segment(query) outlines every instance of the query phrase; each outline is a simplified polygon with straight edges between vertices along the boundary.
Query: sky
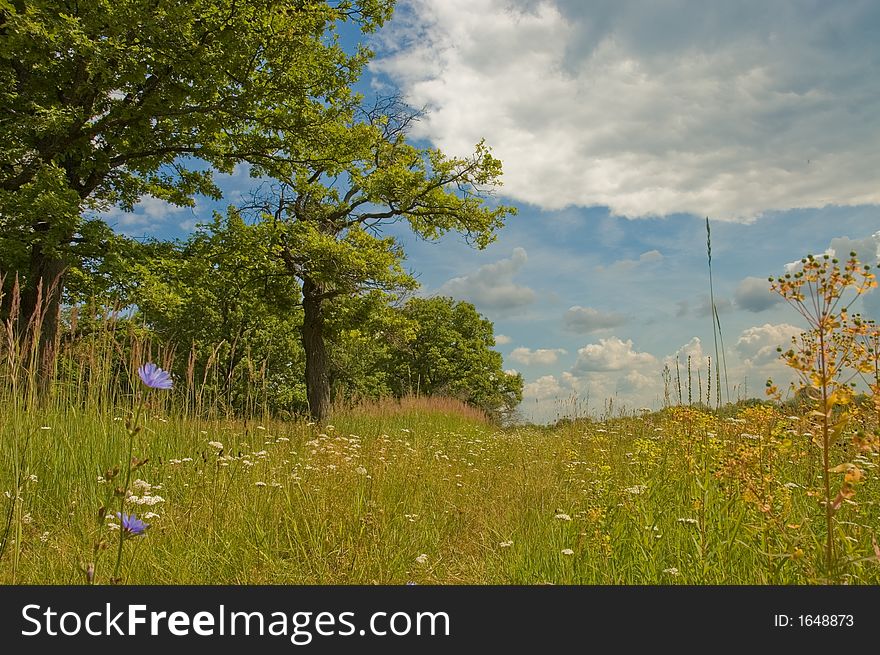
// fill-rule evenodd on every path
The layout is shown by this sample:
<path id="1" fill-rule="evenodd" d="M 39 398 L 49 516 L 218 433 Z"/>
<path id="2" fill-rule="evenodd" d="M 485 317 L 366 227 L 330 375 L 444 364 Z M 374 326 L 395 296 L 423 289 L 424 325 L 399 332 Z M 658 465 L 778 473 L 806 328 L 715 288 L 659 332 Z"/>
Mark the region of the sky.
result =
<path id="1" fill-rule="evenodd" d="M 784 274 L 786 265 L 810 253 L 857 251 L 866 264 L 880 261 L 880 40 L 880 2 L 787 0 L 761 1 L 489 0 L 400 0 L 393 20 L 368 41 L 376 55 L 359 87 L 366 94 L 401 93 L 412 106 L 426 109 L 411 138 L 452 155 L 468 155 L 482 138 L 504 165 L 503 183 L 496 200 L 519 209 L 488 248 L 476 251 L 454 234 L 430 243 L 396 231 L 425 295 L 443 294 L 471 302 L 495 325 L 496 349 L 503 354 L 505 369 L 521 373 L 526 381 L 521 414 L 539 423 L 575 413 L 602 412 L 611 398 L 617 408 L 660 408 L 664 399 L 663 368 L 679 361 L 684 379 L 688 356 L 705 385 L 707 358 L 716 352 L 710 311 L 706 219 L 710 219 L 714 291 L 731 399 L 761 395 L 768 376 L 783 383 L 790 379 L 775 350 L 805 327 L 798 313 L 769 291 L 768 276 Z M 106 218 L 128 235 L 181 236 L 209 217 L 213 203 L 199 199 L 194 210 L 147 198 L 130 215 L 114 209 Z M 225 205 L 239 200 L 253 182 L 242 167 L 221 179 Z M 864 314 L 880 320 L 880 292 L 874 290 L 858 306 Z"/>

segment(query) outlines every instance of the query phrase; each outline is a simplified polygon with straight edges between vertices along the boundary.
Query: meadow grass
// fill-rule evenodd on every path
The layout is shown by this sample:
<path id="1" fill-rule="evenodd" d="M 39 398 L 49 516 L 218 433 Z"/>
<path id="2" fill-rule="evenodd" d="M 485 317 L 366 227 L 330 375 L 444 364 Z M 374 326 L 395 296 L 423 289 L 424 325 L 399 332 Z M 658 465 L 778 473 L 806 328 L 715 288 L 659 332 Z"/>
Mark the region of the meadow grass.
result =
<path id="1" fill-rule="evenodd" d="M 231 378 L 215 361 L 197 373 L 192 353 L 186 375 L 169 390 L 143 387 L 134 371 L 147 360 L 167 366 L 174 354 L 104 314 L 85 335 L 77 335 L 73 317 L 48 377 L 36 355 L 40 332 L 39 317 L 20 327 L 16 286 L 0 331 L 0 584 L 69 584 L 121 582 L 136 584 L 747 584 L 880 583 L 880 483 L 878 479 L 880 395 L 876 325 L 822 320 L 819 325 L 844 325 L 840 343 L 859 355 L 856 370 L 874 372 L 861 401 L 810 359 L 810 340 L 783 355 L 808 377 L 804 404 L 739 403 L 711 410 L 711 374 L 704 403 L 693 404 L 689 363 L 686 406 L 682 391 L 683 371 L 675 370 L 678 404 L 658 412 L 624 413 L 607 401 L 601 419 L 565 419 L 552 426 L 499 427 L 480 411 L 455 399 L 415 397 L 335 405 L 330 423 L 268 416 L 261 363 L 247 361 L 241 369 L 246 419 L 237 417 L 224 386 Z M 150 525 L 144 534 L 120 529 L 117 513 L 135 514 Z M 831 290 L 854 280 L 828 268 Z"/>
<path id="2" fill-rule="evenodd" d="M 453 400 L 413 399 L 337 411 L 332 423 L 179 418 L 147 405 L 143 429 L 135 436 L 134 453 L 149 461 L 133 471 L 128 509 L 148 518 L 149 530 L 125 548 L 122 578 L 131 584 L 432 584 L 721 584 L 810 583 L 819 581 L 824 527 L 811 494 L 820 472 L 809 451 L 797 445 L 806 420 L 761 406 L 726 416 L 685 407 L 603 421 L 576 420 L 557 427 L 498 428 Z M 39 411 L 7 404 L 0 416 L 0 487 L 6 542 L 0 563 L 0 583 L 84 584 L 87 562 L 97 561 L 95 582 L 107 582 L 115 555 L 114 513 L 98 523 L 95 517 L 113 482 L 101 482 L 106 470 L 127 457 L 126 411 L 102 412 L 58 406 Z M 880 529 L 880 484 L 868 474 L 855 499 L 840 510 L 841 542 L 839 582 L 880 583 L 880 563 L 873 554 L 872 540 Z M 878 455 L 859 455 L 862 468 L 873 474 Z M 109 548 L 95 554 L 94 545 L 104 540 Z M 16 472 L 20 481 L 19 503 L 15 503 Z"/>

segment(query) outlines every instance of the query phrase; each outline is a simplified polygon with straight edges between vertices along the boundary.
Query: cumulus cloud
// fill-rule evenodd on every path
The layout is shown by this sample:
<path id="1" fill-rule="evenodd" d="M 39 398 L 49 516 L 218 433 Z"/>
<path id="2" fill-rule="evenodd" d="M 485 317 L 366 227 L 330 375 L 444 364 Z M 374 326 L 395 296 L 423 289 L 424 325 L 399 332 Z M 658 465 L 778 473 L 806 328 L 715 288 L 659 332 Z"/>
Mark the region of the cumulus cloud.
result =
<path id="1" fill-rule="evenodd" d="M 813 3 L 806 7 L 796 0 L 728 2 L 721 0 L 685 0 L 671 4 L 622 0 L 585 3 L 575 0 L 403 0 L 395 19 L 376 44 L 381 55 L 371 66 L 401 88 L 412 104 L 430 110 L 415 133 L 451 153 L 465 154 L 484 136 L 504 163 L 505 195 L 552 210 L 572 205 L 610 207 L 615 214 L 630 217 L 689 212 L 724 220 L 750 220 L 768 210 L 879 203 L 880 191 L 874 173 L 880 166 L 875 136 L 880 128 L 880 95 L 866 82 L 876 75 L 876 37 L 880 8 L 875 2 Z"/>
<path id="2" fill-rule="evenodd" d="M 442 285 L 438 291 L 440 295 L 450 296 L 472 302 L 480 310 L 506 312 L 532 303 L 536 296 L 535 291 L 529 287 L 516 284 L 513 279 L 526 263 L 528 258 L 525 248 L 516 247 L 509 259 L 504 259 L 483 266 L 473 273 L 464 276 L 452 278 Z"/>
<path id="3" fill-rule="evenodd" d="M 741 333 L 736 344 L 736 349 L 747 366 L 760 367 L 778 363 L 779 359 L 778 347 L 787 348 L 791 342 L 791 337 L 799 334 L 803 331 L 795 326 L 788 324 L 767 324 L 748 328 Z"/>
<path id="4" fill-rule="evenodd" d="M 625 391 L 632 392 L 636 392 L 648 389 L 654 389 L 657 385 L 656 377 L 652 377 L 641 372 L 633 370 L 628 372 L 621 380 L 620 384 L 620 388 Z"/>
<path id="5" fill-rule="evenodd" d="M 559 355 L 566 354 L 565 349 L 537 349 L 533 351 L 525 347 L 517 347 L 510 353 L 509 358 L 514 361 L 526 365 L 548 365 L 556 363 Z"/>
<path id="6" fill-rule="evenodd" d="M 153 231 L 167 222 L 169 218 L 185 211 L 189 211 L 189 208 L 177 206 L 160 199 L 150 196 L 143 196 L 135 206 L 133 212 L 126 212 L 115 206 L 99 215 L 111 226 L 117 226 L 122 232 L 129 233 L 136 231 Z"/>
<path id="7" fill-rule="evenodd" d="M 756 313 L 769 309 L 778 303 L 782 301 L 782 297 L 778 294 L 770 290 L 770 284 L 766 278 L 746 277 L 739 284 L 735 293 L 735 302 L 737 307 Z"/>
<path id="8" fill-rule="evenodd" d="M 828 252 L 842 259 L 848 258 L 851 252 L 856 252 L 859 259 L 863 263 L 873 265 L 880 261 L 880 230 L 870 236 L 860 239 L 852 239 L 846 236 L 839 237 L 832 240 L 829 246 Z"/>
<path id="9" fill-rule="evenodd" d="M 578 357 L 571 371 L 576 375 L 585 374 L 591 372 L 616 371 L 631 369 L 647 365 L 654 365 L 657 361 L 654 356 L 646 352 L 638 352 L 634 350 L 632 340 L 624 341 L 617 337 L 611 337 L 607 339 L 600 339 L 598 344 L 589 344 L 578 350 Z"/>
<path id="10" fill-rule="evenodd" d="M 706 367 L 708 364 L 708 355 L 704 352 L 702 342 L 699 337 L 693 337 L 684 345 L 678 349 L 671 355 L 664 359 L 664 363 L 674 370 L 676 365 L 676 361 L 678 361 L 680 372 L 682 366 L 686 366 L 689 358 L 691 363 L 692 369 Z M 687 374 L 685 370 L 683 374 Z"/>
<path id="11" fill-rule="evenodd" d="M 503 345 L 511 343 L 512 340 L 510 336 L 499 334 L 495 336 L 495 345 Z"/>
<path id="12" fill-rule="evenodd" d="M 552 375 L 543 376 L 532 382 L 525 384 L 523 388 L 523 394 L 524 398 L 543 400 L 552 398 L 556 398 L 570 390 L 564 388 L 556 377 Z"/>
<path id="13" fill-rule="evenodd" d="M 622 324 L 626 321 L 622 315 L 615 313 L 605 313 L 590 307 L 573 306 L 569 308 L 564 316 L 564 324 L 566 328 L 574 332 L 583 334 L 615 327 Z"/>

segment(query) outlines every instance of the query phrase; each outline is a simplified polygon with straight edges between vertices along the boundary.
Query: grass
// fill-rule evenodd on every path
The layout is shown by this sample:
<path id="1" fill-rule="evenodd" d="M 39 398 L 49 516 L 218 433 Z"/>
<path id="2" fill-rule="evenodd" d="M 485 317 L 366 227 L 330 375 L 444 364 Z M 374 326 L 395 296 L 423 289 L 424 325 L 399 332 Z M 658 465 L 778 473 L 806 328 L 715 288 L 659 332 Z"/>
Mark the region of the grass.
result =
<path id="1" fill-rule="evenodd" d="M 808 494 L 818 483 L 819 468 L 797 441 L 806 420 L 764 408 L 748 409 L 726 418 L 693 408 L 674 408 L 653 414 L 603 421 L 573 421 L 556 428 L 527 427 L 500 429 L 450 400 L 411 399 L 337 411 L 332 425 L 176 418 L 148 405 L 144 428 L 135 438 L 135 454 L 150 461 L 133 471 L 135 495 L 165 499 L 151 505 L 125 504 L 140 516 L 153 511 L 147 535 L 132 539 L 124 554 L 123 581 L 134 584 L 434 584 L 780 584 L 821 582 L 820 562 L 824 533 L 816 498 Z M 115 557 L 115 531 L 95 516 L 113 484 L 99 481 L 107 469 L 127 457 L 126 414 L 58 407 L 35 413 L 10 404 L 0 412 L 0 493 L 0 503 L 9 528 L 0 566 L 0 583 L 80 584 L 89 561 L 97 561 L 95 582 L 107 582 Z M 867 475 L 852 503 L 840 509 L 840 582 L 880 584 L 880 563 L 873 555 L 872 540 L 880 529 L 876 453 L 857 456 Z M 20 501 L 15 503 L 15 444 L 20 465 Z"/>
<path id="2" fill-rule="evenodd" d="M 106 315 L 79 337 L 73 319 L 49 372 L 36 352 L 41 328 L 38 317 L 19 331 L 17 286 L 0 330 L 0 584 L 66 584 L 124 582 L 134 584 L 812 584 L 817 583 L 880 584 L 880 452 L 877 326 L 836 312 L 834 301 L 816 322 L 819 338 L 830 334 L 834 348 L 816 347 L 807 334 L 782 356 L 805 377 L 799 410 L 783 404 L 739 403 L 711 411 L 711 373 L 704 405 L 701 386 L 694 406 L 690 360 L 687 369 L 687 406 L 683 406 L 682 373 L 676 366 L 677 407 L 629 416 L 606 403 L 601 420 L 567 419 L 553 427 L 523 426 L 500 429 L 481 412 L 453 399 L 419 397 L 335 406 L 331 425 L 269 417 L 260 362 L 250 362 L 229 374 L 213 358 L 201 372 L 191 363 L 172 391 L 149 390 L 142 408 L 136 368 L 149 359 L 167 366 L 174 354 Z M 803 298 L 837 298 L 860 279 L 859 295 L 874 278 L 868 273 L 855 274 L 855 256 L 844 269 L 805 258 L 805 275 L 778 279 L 780 292 L 803 310 Z M 117 512 L 134 513 L 151 525 L 144 535 L 120 539 Z M 859 399 L 839 373 L 849 367 L 862 376 L 868 393 Z M 226 390 L 232 374 L 246 393 L 243 403 L 234 407 Z M 799 294 L 803 284 L 813 284 L 824 293 Z"/>

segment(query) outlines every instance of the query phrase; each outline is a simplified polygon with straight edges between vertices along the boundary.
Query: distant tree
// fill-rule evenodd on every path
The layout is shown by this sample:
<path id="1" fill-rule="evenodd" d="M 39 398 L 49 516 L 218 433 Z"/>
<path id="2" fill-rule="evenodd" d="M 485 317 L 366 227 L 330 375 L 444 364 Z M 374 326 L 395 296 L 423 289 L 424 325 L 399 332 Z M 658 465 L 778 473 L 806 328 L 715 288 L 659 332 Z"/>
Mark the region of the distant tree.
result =
<path id="1" fill-rule="evenodd" d="M 27 322 L 35 312 L 40 284 L 47 307 L 40 344 L 43 366 L 50 365 L 66 270 L 114 245 L 107 227 L 99 219 L 83 217 L 115 204 L 128 211 L 146 194 L 180 205 L 191 205 L 196 193 L 216 198 L 221 195 L 211 176 L 213 171 L 231 172 L 236 163 L 248 162 L 257 176 L 269 166 L 303 160 L 325 125 L 354 100 L 349 85 L 356 80 L 369 54 L 365 49 L 350 56 L 336 43 L 334 25 L 349 20 L 368 32 L 390 17 L 393 0 L 3 0 L 0 7 L 0 256 L 6 273 L 18 272 L 24 280 L 22 321 Z"/>
<path id="2" fill-rule="evenodd" d="M 379 291 L 374 291 L 364 294 L 338 298 L 332 303 L 328 304 L 326 330 L 331 392 L 334 399 L 370 399 L 392 396 L 396 391 L 395 353 L 407 347 L 415 335 L 415 325 L 398 307 L 400 299 L 397 295 Z"/>
<path id="3" fill-rule="evenodd" d="M 407 348 L 398 350 L 395 357 L 395 389 L 398 394 L 417 392 L 432 395 L 448 395 L 458 397 L 497 416 L 510 414 L 522 400 L 523 380 L 521 374 L 505 373 L 501 354 L 491 349 L 495 343 L 492 323 L 480 315 L 472 304 L 445 297 L 427 298 L 412 298 L 403 309 L 403 314 L 414 323 L 415 333 Z"/>
<path id="4" fill-rule="evenodd" d="M 330 366 L 325 338 L 328 306 L 335 300 L 375 291 L 391 292 L 415 287 L 415 280 L 402 268 L 403 250 L 393 237 L 381 235 L 384 228 L 404 220 L 417 236 L 432 240 L 451 230 L 463 233 L 480 249 L 489 244 L 511 208 L 503 206 L 491 207 L 486 201 L 500 181 L 501 164 L 481 141 L 467 157 L 448 157 L 438 150 L 418 148 L 408 143 L 405 136 L 417 115 L 396 98 L 382 99 L 370 108 L 358 109 L 332 126 L 323 125 L 321 145 L 315 147 L 307 164 L 280 162 L 265 168 L 268 175 L 278 182 L 268 193 L 256 194 L 251 207 L 276 229 L 276 252 L 291 274 L 301 281 L 303 313 L 302 340 L 306 361 L 305 375 L 310 412 L 317 421 L 325 416 L 330 397 Z"/>

